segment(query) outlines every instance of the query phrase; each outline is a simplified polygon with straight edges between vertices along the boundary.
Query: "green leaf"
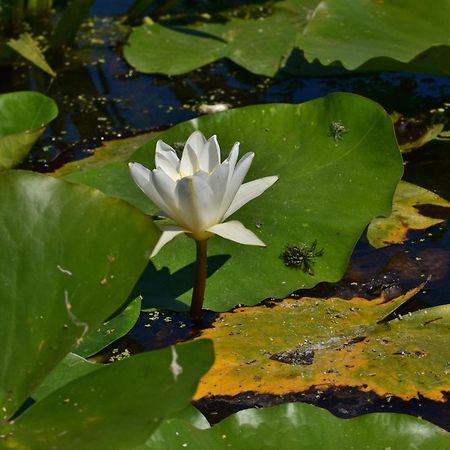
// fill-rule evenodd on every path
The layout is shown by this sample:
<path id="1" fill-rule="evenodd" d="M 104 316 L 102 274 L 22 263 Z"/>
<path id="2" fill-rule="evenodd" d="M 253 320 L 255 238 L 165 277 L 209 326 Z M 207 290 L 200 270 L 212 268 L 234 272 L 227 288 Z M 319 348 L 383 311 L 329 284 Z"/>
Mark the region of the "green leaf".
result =
<path id="1" fill-rule="evenodd" d="M 75 379 L 101 368 L 102 364 L 97 364 L 90 362 L 78 355 L 73 353 L 69 353 L 48 375 L 32 395 L 32 397 L 35 401 L 39 401 L 46 397 L 63 386 Z"/>
<path id="2" fill-rule="evenodd" d="M 6 418 L 12 414 L 38 386 L 47 375 L 90 330 L 95 329 L 123 304 L 147 262 L 149 254 L 159 236 L 159 232 L 150 220 L 139 211 L 122 201 L 107 197 L 99 191 L 46 176 L 24 171 L 7 171 L 0 174 L 0 246 L 5 257 L 0 259 L 0 339 L 3 348 L 0 357 L 0 405 Z"/>
<path id="3" fill-rule="evenodd" d="M 138 355 L 106 366 L 73 381 L 50 395 L 27 410 L 13 422 L 0 427 L 1 434 L 5 435 L 1 443 L 8 448 L 16 448 L 38 450 L 58 449 L 71 450 L 89 449 L 102 450 L 117 450 L 130 449 L 143 444 L 162 421 L 187 407 L 195 391 L 198 380 L 208 369 L 214 357 L 210 341 L 203 340 Z"/>
<path id="4" fill-rule="evenodd" d="M 56 73 L 49 65 L 39 47 L 37 43 L 29 33 L 22 33 L 18 39 L 10 39 L 7 43 L 7 45 L 16 51 L 22 56 L 51 76 L 56 77 Z"/>
<path id="5" fill-rule="evenodd" d="M 278 174 L 279 181 L 261 196 L 248 204 L 232 216 L 256 233 L 267 244 L 266 248 L 245 246 L 216 236 L 208 241 L 209 269 L 206 291 L 205 308 L 224 311 L 239 303 L 254 304 L 268 297 L 282 297 L 298 288 L 314 286 L 321 281 L 336 281 L 342 277 L 355 244 L 372 217 L 390 214 L 393 193 L 402 173 L 402 161 L 395 139 L 390 118 L 379 106 L 371 101 L 352 94 L 335 94 L 299 105 L 275 104 L 248 107 L 201 117 L 178 125 L 157 136 L 171 145 L 185 141 L 194 130 L 200 129 L 207 137 L 217 133 L 224 159 L 235 141 L 240 141 L 242 154 L 253 150 L 256 154 L 248 176 L 249 180 Z M 145 307 L 152 305 L 169 305 L 176 298 L 189 305 L 191 294 L 195 246 L 192 240 L 183 234 L 164 247 L 148 267 L 139 289 Z M 136 196 L 136 204 L 141 204 L 142 196 L 124 166 L 120 169 L 113 163 L 111 168 L 83 173 L 78 179 L 72 175 L 71 180 L 92 184 L 113 196 Z M 309 246 L 316 240 L 318 250 L 323 249 L 323 256 L 317 258 L 313 268 L 314 275 L 285 266 L 280 256 L 288 244 L 304 244 Z M 153 168 L 156 137 L 129 158 Z M 329 131 L 338 124 L 348 131 L 340 136 Z M 158 207 L 151 205 L 152 213 L 158 213 Z"/>
<path id="6" fill-rule="evenodd" d="M 118 198 L 124 200 L 140 209 L 147 214 L 154 212 L 154 208 L 145 195 L 134 183 L 130 183 L 130 179 L 129 170 L 127 164 L 120 162 L 114 162 L 96 167 L 78 172 L 73 172 L 63 178 L 68 181 L 87 185 L 102 191 Z"/>
<path id="7" fill-rule="evenodd" d="M 259 75 L 272 76 L 284 69 L 305 75 L 332 75 L 345 72 L 345 69 L 365 71 L 393 70 L 445 74 L 450 74 L 450 36 L 447 19 L 450 13 L 450 0 L 439 0 L 430 8 L 422 2 L 411 4 L 410 0 L 391 0 L 376 2 L 369 0 L 326 0 L 285 0 L 274 4 L 255 20 L 244 20 L 234 17 L 232 12 L 218 18 L 221 23 L 201 22 L 182 27 L 160 24 L 146 24 L 133 30 L 123 53 L 128 62 L 139 70 L 147 73 L 182 74 L 221 58 L 228 58 L 250 71 Z M 326 67 L 312 62 L 317 59 Z"/>
<path id="8" fill-rule="evenodd" d="M 369 0 L 325 0 L 318 5 L 304 31 L 298 38 L 298 44 L 305 54 L 307 60 L 311 62 L 316 58 L 325 66 L 338 61 L 346 68 L 352 70 L 359 68 L 368 61 L 367 69 L 411 70 L 446 74 L 450 74 L 450 34 L 448 24 L 448 18 L 450 14 L 450 0 L 436 0 L 431 8 L 425 2 L 412 2 L 408 0 L 385 0 L 380 2 Z M 398 63 L 409 63 L 407 67 Z"/>
<path id="9" fill-rule="evenodd" d="M 275 5 L 273 14 L 256 20 L 245 20 L 237 18 L 228 19 L 224 24 L 209 23 L 194 26 L 170 28 L 154 23 L 136 28 L 132 33 L 124 50 L 124 55 L 128 62 L 142 72 L 149 73 L 162 73 L 170 75 L 176 75 L 188 72 L 225 56 L 253 73 L 269 76 L 274 76 L 285 64 L 295 44 L 297 34 L 305 22 L 309 8 L 316 4 L 318 0 L 297 0 L 297 3 L 285 2 Z"/>
<path id="10" fill-rule="evenodd" d="M 43 132 L 47 124 L 57 116 L 58 112 L 58 108 L 53 100 L 37 92 L 14 92 L 0 95 L 0 170 L 8 169 L 20 163 Z"/>
<path id="11" fill-rule="evenodd" d="M 151 139 L 159 134 L 158 132 L 147 132 L 135 136 L 111 140 L 102 142 L 101 146 L 95 149 L 94 154 L 88 157 L 82 159 L 69 162 L 54 172 L 53 175 L 59 177 L 67 177 L 73 173 L 77 173 L 86 170 L 98 169 L 114 161 L 125 161 L 139 148 Z"/>
<path id="12" fill-rule="evenodd" d="M 82 340 L 80 345 L 75 348 L 73 352 L 85 358 L 92 356 L 126 334 L 127 334 L 134 325 L 139 317 L 141 306 L 141 298 L 139 297 L 132 302 L 124 311 L 109 321 L 103 324 L 93 332 L 89 334 Z"/>
<path id="13" fill-rule="evenodd" d="M 211 427 L 208 421 L 202 413 L 196 408 L 191 404 L 185 408 L 175 415 L 172 415 L 171 418 L 179 419 L 189 423 L 193 426 L 198 429 L 206 429 Z"/>
<path id="14" fill-rule="evenodd" d="M 185 73 L 225 56 L 226 52 L 226 44 L 222 39 L 210 34 L 210 28 L 201 28 L 198 33 L 191 29 L 172 30 L 156 23 L 139 27 L 132 32 L 124 50 L 124 55 L 128 63 L 143 73 L 161 73 L 169 75 L 176 75 Z M 147 50 L 152 47 L 151 53 Z M 169 48 L 173 50 L 169 53 Z"/>
<path id="15" fill-rule="evenodd" d="M 241 411 L 227 418 L 218 424 L 207 430 L 199 430 L 179 419 L 170 419 L 164 422 L 144 446 L 137 447 L 133 450 L 156 449 L 160 450 L 182 448 L 201 450 L 228 448 L 232 449 L 261 450 L 277 449 L 282 450 L 300 450 L 325 449 L 329 450 L 392 449 L 414 449 L 441 450 L 450 446 L 450 437 L 446 431 L 424 420 L 403 414 L 376 413 L 350 419 L 337 418 L 328 411 L 311 405 L 300 403 L 291 403 L 270 408 L 252 409 Z"/>

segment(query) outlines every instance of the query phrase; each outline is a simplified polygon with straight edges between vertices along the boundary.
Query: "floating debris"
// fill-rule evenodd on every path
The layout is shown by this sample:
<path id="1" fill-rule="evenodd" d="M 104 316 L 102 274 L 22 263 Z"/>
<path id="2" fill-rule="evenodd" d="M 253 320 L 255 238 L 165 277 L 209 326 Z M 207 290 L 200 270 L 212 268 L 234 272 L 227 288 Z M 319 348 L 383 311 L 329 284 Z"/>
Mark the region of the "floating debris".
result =
<path id="1" fill-rule="evenodd" d="M 348 133 L 348 131 L 344 126 L 341 121 L 333 121 L 330 123 L 328 136 L 334 138 L 335 141 L 340 141 L 342 140 L 344 135 Z"/>
<path id="2" fill-rule="evenodd" d="M 204 104 L 200 104 L 197 108 L 200 113 L 204 114 L 215 113 L 225 111 L 229 109 L 230 105 L 223 103 L 212 104 L 208 104 L 202 103 Z"/>
<path id="3" fill-rule="evenodd" d="M 283 252 L 280 256 L 286 267 L 297 269 L 301 269 L 303 272 L 313 276 L 314 274 L 313 268 L 316 258 L 323 256 L 324 252 L 324 249 L 317 250 L 317 240 L 316 240 L 310 245 L 305 243 L 295 244 L 287 244 Z"/>

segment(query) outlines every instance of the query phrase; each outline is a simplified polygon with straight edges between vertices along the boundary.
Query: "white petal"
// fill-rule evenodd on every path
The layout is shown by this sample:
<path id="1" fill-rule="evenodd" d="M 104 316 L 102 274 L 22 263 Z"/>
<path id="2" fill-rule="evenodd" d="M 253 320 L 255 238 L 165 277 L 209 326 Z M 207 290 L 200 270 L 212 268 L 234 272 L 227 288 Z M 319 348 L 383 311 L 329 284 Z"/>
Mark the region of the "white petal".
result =
<path id="1" fill-rule="evenodd" d="M 192 176 L 195 172 L 199 170 L 199 163 L 198 159 L 197 154 L 190 144 L 186 144 L 183 151 L 180 164 L 180 168 L 179 172 L 181 177 Z"/>
<path id="2" fill-rule="evenodd" d="M 178 207 L 175 194 L 176 182 L 160 168 L 158 168 L 151 172 L 151 179 L 153 183 L 154 187 L 165 204 L 165 208 L 161 208 L 166 212 L 169 217 L 178 222 Z"/>
<path id="3" fill-rule="evenodd" d="M 228 187 L 230 184 L 234 171 L 235 167 L 239 154 L 239 149 L 240 143 L 236 142 L 233 146 L 228 157 L 222 162 L 222 166 L 228 166 L 229 170 L 228 171 L 228 179 L 225 186 L 223 187 L 224 191 L 224 195 L 223 195 L 221 204 L 219 209 L 224 213 L 225 213 L 229 206 L 231 202 L 233 197 L 229 193 Z"/>
<path id="4" fill-rule="evenodd" d="M 229 163 L 231 171 L 231 175 L 233 172 L 239 155 L 239 151 L 240 143 L 236 142 L 233 146 L 227 159 L 223 162 L 227 161 Z"/>
<path id="5" fill-rule="evenodd" d="M 165 224 L 161 224 L 157 226 L 161 229 L 162 233 L 150 256 L 151 258 L 155 256 L 159 252 L 162 247 L 173 239 L 180 234 L 188 232 L 184 228 L 172 225 Z"/>
<path id="6" fill-rule="evenodd" d="M 185 147 L 189 145 L 194 151 L 195 152 L 197 156 L 199 156 L 206 142 L 206 139 L 204 135 L 199 131 L 194 131 L 188 138 L 186 142 Z"/>
<path id="7" fill-rule="evenodd" d="M 237 193 L 223 217 L 224 220 L 247 203 L 262 194 L 266 190 L 270 187 L 278 180 L 278 176 L 269 176 L 246 183 L 241 185 Z"/>
<path id="8" fill-rule="evenodd" d="M 204 172 L 198 172 L 191 177 L 186 177 L 178 181 L 175 191 L 180 218 L 177 222 L 193 232 L 203 231 L 212 224 L 217 223 L 216 217 L 217 215 L 217 204 L 215 203 L 214 194 L 208 183 L 208 174 Z"/>
<path id="9" fill-rule="evenodd" d="M 263 242 L 251 231 L 244 226 L 241 222 L 237 221 L 230 221 L 225 223 L 221 223 L 208 228 L 206 231 L 208 231 L 218 235 L 224 238 L 243 244 L 248 245 L 265 246 L 264 242 Z"/>
<path id="10" fill-rule="evenodd" d="M 225 162 L 215 168 L 209 177 L 207 181 L 213 193 L 214 197 L 214 204 L 217 214 L 215 217 L 215 224 L 220 222 L 226 210 L 222 208 L 221 204 L 222 205 L 228 183 L 229 177 L 230 167 L 229 163 Z"/>
<path id="11" fill-rule="evenodd" d="M 142 165 L 138 163 L 129 163 L 129 169 L 134 181 L 138 186 L 150 200 L 158 206 L 162 211 L 167 211 L 168 207 L 167 203 L 163 199 L 154 185 L 151 171 Z"/>
<path id="12" fill-rule="evenodd" d="M 180 161 L 175 151 L 172 147 L 161 140 L 158 140 L 156 147 L 155 163 L 156 167 L 161 167 L 171 178 L 176 179 L 178 178 L 178 170 L 180 163 Z"/>
<path id="13" fill-rule="evenodd" d="M 207 141 L 202 150 L 199 156 L 199 161 L 200 169 L 206 172 L 211 173 L 214 169 L 214 168 L 220 164 L 220 147 L 216 136 L 214 135 Z"/>
<path id="14" fill-rule="evenodd" d="M 226 212 L 230 206 L 248 171 L 252 162 L 254 155 L 254 153 L 249 152 L 243 156 L 236 166 L 227 186 L 226 191 L 223 202 L 220 209 Z"/>
<path id="15" fill-rule="evenodd" d="M 241 185 L 249 169 L 253 159 L 255 155 L 253 152 L 247 152 L 241 159 L 237 164 L 234 170 L 231 182 L 234 185 L 233 188 L 237 185 L 236 192 Z"/>
<path id="16" fill-rule="evenodd" d="M 140 163 L 131 162 L 128 165 L 131 174 L 136 184 L 143 190 L 142 186 L 145 186 L 150 180 L 150 175 L 151 171 Z"/>

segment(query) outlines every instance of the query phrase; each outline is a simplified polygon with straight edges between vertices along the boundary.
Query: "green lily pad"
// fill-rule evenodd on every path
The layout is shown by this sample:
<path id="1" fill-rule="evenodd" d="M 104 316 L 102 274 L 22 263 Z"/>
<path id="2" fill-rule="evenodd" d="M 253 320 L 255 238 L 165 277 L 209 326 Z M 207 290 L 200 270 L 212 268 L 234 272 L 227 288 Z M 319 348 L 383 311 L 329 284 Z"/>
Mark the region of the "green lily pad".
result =
<path id="1" fill-rule="evenodd" d="M 404 303 L 424 286 L 420 286 L 402 296 L 389 300 L 382 296 L 371 301 L 357 296 L 349 300 L 332 297 L 323 299 L 319 298 L 303 297 L 299 299 L 288 298 L 276 304 L 239 309 L 230 313 L 222 313 L 212 328 L 204 330 L 202 337 L 213 339 L 216 356 L 215 364 L 201 382 L 195 398 L 233 396 L 247 392 L 280 395 L 297 394 L 319 387 L 321 391 L 343 387 L 374 393 L 380 396 L 400 398 L 407 401 L 416 398 L 424 398 L 445 403 L 445 392 L 450 390 L 448 367 L 450 352 L 446 343 L 449 339 L 450 305 L 424 309 L 386 322 L 387 316 Z"/>
<path id="2" fill-rule="evenodd" d="M 45 129 L 46 125 L 56 117 L 58 113 L 58 108 L 53 100 L 40 93 L 23 91 L 24 92 L 14 92 L 0 95 L 0 170 L 8 169 L 20 163 L 28 153 L 36 141 L 41 135 Z"/>
<path id="3" fill-rule="evenodd" d="M 307 15 L 319 0 L 295 0 L 276 3 L 273 7 L 273 13 L 257 20 L 247 20 L 227 17 L 225 24 L 209 23 L 183 27 L 169 27 L 155 23 L 142 25 L 132 32 L 124 49 L 124 56 L 130 64 L 145 73 L 162 73 L 170 75 L 183 74 L 221 58 L 228 58 L 250 71 L 261 75 L 274 76 L 286 63 L 296 42 L 297 34 L 305 24 Z M 153 48 L 150 53 L 147 48 Z"/>
<path id="4" fill-rule="evenodd" d="M 125 57 L 129 63 L 140 71 L 147 73 L 182 74 L 221 58 L 228 58 L 254 73 L 272 77 L 281 70 L 310 75 L 322 75 L 344 73 L 348 70 L 372 71 L 387 70 L 450 74 L 450 37 L 447 20 L 450 10 L 449 0 L 439 0 L 430 9 L 426 4 L 418 2 L 413 4 L 408 0 L 374 2 L 370 0 L 363 0 L 355 3 L 351 0 L 286 0 L 273 3 L 258 19 L 246 20 L 239 18 L 239 12 L 216 17 L 219 22 L 197 20 L 194 24 L 183 26 L 174 26 L 170 20 L 142 25 L 133 31 L 124 50 Z M 321 64 L 314 63 L 317 58 Z"/>
<path id="5" fill-rule="evenodd" d="M 32 395 L 33 400 L 39 401 L 73 380 L 93 371 L 100 369 L 103 365 L 93 363 L 78 355 L 73 353 L 69 353 L 48 375 Z"/>
<path id="6" fill-rule="evenodd" d="M 325 449 L 329 450 L 392 449 L 414 449 L 441 450 L 450 446 L 450 435 L 444 430 L 424 420 L 403 414 L 376 413 L 350 419 L 337 418 L 326 410 L 311 405 L 300 403 L 292 403 L 268 408 L 244 410 L 232 415 L 210 429 L 200 430 L 184 421 L 177 419 L 169 419 L 161 425 L 144 446 L 137 447 L 133 450 L 157 449 L 161 450 L 181 448 L 193 448 L 197 450 L 204 450 L 228 448 L 238 450 L 259 450 L 263 449 L 298 450 Z"/>
<path id="7" fill-rule="evenodd" d="M 143 25 L 132 32 L 124 50 L 124 56 L 129 63 L 140 71 L 146 73 L 163 73 L 169 75 L 176 75 L 188 72 L 222 57 L 227 49 L 224 41 L 208 33 L 209 30 L 199 30 L 204 35 L 197 35 L 189 29 L 174 31 L 156 23 L 148 25 Z M 168 47 L 172 47 L 175 51 L 168 57 Z M 152 42 L 153 52 L 148 52 L 148 44 Z M 169 46 L 157 45 L 165 41 Z"/>
<path id="8" fill-rule="evenodd" d="M 179 419 L 189 423 L 193 426 L 198 429 L 207 429 L 211 427 L 210 423 L 208 421 L 204 415 L 196 408 L 191 404 L 185 408 L 175 415 L 172 415 L 171 418 Z"/>
<path id="9" fill-rule="evenodd" d="M 78 173 L 84 170 L 88 170 L 97 169 L 109 164 L 113 161 L 127 161 L 128 157 L 152 138 L 160 133 L 154 132 L 149 132 L 140 134 L 136 136 L 111 140 L 103 142 L 101 146 L 95 149 L 95 153 L 91 156 L 79 160 L 71 161 L 55 171 L 52 175 L 59 177 L 68 177 L 72 174 Z"/>
<path id="10" fill-rule="evenodd" d="M 178 125 L 157 136 L 172 145 L 184 141 L 194 130 L 200 129 L 207 137 L 217 133 L 224 158 L 235 141 L 240 141 L 242 153 L 253 150 L 256 154 L 248 175 L 249 180 L 272 175 L 279 175 L 278 183 L 232 216 L 256 233 L 267 244 L 266 248 L 246 246 L 217 237 L 208 240 L 209 270 L 206 291 L 205 308 L 224 311 L 239 303 L 254 304 L 268 297 L 282 297 L 299 288 L 313 286 L 322 281 L 336 281 L 342 277 L 355 244 L 372 217 L 390 215 L 392 196 L 403 171 L 402 160 L 395 139 L 390 118 L 376 103 L 352 94 L 333 94 L 324 98 L 298 105 L 278 104 L 253 106 L 200 117 Z M 184 234 L 164 247 L 148 267 L 139 287 L 144 306 L 173 306 L 176 298 L 185 304 L 190 303 L 196 245 Z M 135 187 L 124 163 L 112 163 L 111 167 L 71 175 L 69 179 L 93 185 L 111 195 L 135 197 L 137 205 L 142 202 L 142 193 Z M 312 273 L 286 266 L 280 256 L 288 244 L 312 245 L 313 241 L 324 254 L 315 260 Z M 156 137 L 129 159 L 153 168 Z M 159 209 L 146 200 L 155 215 Z"/>
<path id="11" fill-rule="evenodd" d="M 412 2 L 408 0 L 386 0 L 382 1 L 362 0 L 355 2 L 351 0 L 326 0 L 319 3 L 303 32 L 298 39 L 298 44 L 310 62 L 317 58 L 324 66 L 339 61 L 349 70 L 360 68 L 367 62 L 366 69 L 412 70 L 443 74 L 449 74 L 450 38 L 448 19 L 450 12 L 450 2 L 446 0 L 437 0 L 431 9 L 425 2 Z"/>
<path id="12" fill-rule="evenodd" d="M 57 449 L 72 450 L 88 449 L 103 450 L 115 450 L 130 449 L 143 444 L 162 421 L 187 407 L 194 392 L 199 379 L 208 369 L 214 358 L 211 343 L 204 340 L 139 355 L 103 367 L 71 382 L 34 405 L 13 421 L 0 426 L 2 448 L 17 448 L 39 450 Z"/>
<path id="13" fill-rule="evenodd" d="M 89 357 L 97 353 L 118 339 L 124 336 L 135 324 L 139 316 L 141 308 L 141 298 L 137 298 L 123 311 L 118 315 L 109 321 L 104 323 L 94 331 L 86 336 L 81 342 L 73 351 L 76 354 L 85 358 Z"/>
<path id="14" fill-rule="evenodd" d="M 238 303 L 253 304 L 267 297 L 281 297 L 298 288 L 312 286 L 321 281 L 336 281 L 342 276 L 354 245 L 370 219 L 376 216 L 389 214 L 393 192 L 402 172 L 402 163 L 389 118 L 383 110 L 373 102 L 352 94 L 334 94 L 325 98 L 299 105 L 269 105 L 244 108 L 202 117 L 179 125 L 157 136 L 170 144 L 185 140 L 194 129 L 199 129 L 207 135 L 218 134 L 224 154 L 236 140 L 240 140 L 242 151 L 255 151 L 256 156 L 248 177 L 255 178 L 279 174 L 280 180 L 268 191 L 232 216 L 257 233 L 267 245 L 266 249 L 243 246 L 217 237 L 209 240 L 210 274 L 207 286 L 206 307 L 217 310 L 226 310 Z M 162 250 L 153 261 L 154 265 L 149 267 L 140 291 L 144 299 L 144 305 L 165 305 L 176 298 L 189 304 L 193 276 L 191 268 L 195 254 L 193 241 L 182 235 Z M 131 186 L 124 189 L 127 196 L 138 192 L 136 204 L 141 203 L 142 195 L 133 185 L 124 165 L 113 163 L 110 167 L 71 175 L 69 179 L 93 185 L 111 195 L 125 196 L 119 186 Z M 318 248 L 325 250 L 314 266 L 314 275 L 286 267 L 280 257 L 286 245 L 298 243 L 312 244 L 316 239 Z M 129 158 L 151 167 L 153 163 L 156 138 Z M 332 135 L 332 127 L 341 124 L 348 132 L 342 136 Z M 177 283 L 172 283 L 168 268 L 172 275 L 177 275 Z M 252 267 L 252 273 L 247 273 L 247 267 Z M 159 210 L 153 206 L 153 214 Z"/>
<path id="15" fill-rule="evenodd" d="M 388 245 L 401 243 L 407 240 L 407 235 L 410 230 L 423 230 L 437 224 L 441 223 L 450 217 L 450 203 L 436 194 L 418 186 L 407 182 L 401 181 L 397 187 L 394 197 L 392 214 L 386 218 L 376 218 L 370 224 L 367 231 L 367 237 L 371 245 L 376 248 L 381 248 Z"/>
<path id="16" fill-rule="evenodd" d="M 134 183 L 130 183 L 130 179 L 129 170 L 127 164 L 123 162 L 113 160 L 114 162 L 107 163 L 88 169 L 77 172 L 73 172 L 63 176 L 64 179 L 75 183 L 84 184 L 100 190 L 108 194 L 128 202 L 147 214 L 151 214 L 155 212 L 154 206 L 150 203 L 148 199 Z"/>
<path id="17" fill-rule="evenodd" d="M 0 339 L 2 346 L 0 361 L 0 402 L 3 417 L 8 418 L 38 386 L 47 375 L 90 330 L 95 329 L 123 304 L 148 261 L 149 254 L 159 236 L 159 232 L 150 220 L 138 210 L 120 200 L 108 197 L 96 190 L 35 173 L 20 171 L 6 171 L 0 174 L 0 239 L 3 257 L 0 261 Z"/>

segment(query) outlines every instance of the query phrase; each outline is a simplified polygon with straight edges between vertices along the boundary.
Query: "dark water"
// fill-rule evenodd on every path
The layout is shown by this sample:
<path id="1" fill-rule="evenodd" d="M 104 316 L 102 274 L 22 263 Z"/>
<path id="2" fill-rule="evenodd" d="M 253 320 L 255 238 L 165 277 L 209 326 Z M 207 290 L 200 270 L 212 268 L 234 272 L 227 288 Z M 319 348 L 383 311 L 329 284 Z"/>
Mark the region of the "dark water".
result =
<path id="1" fill-rule="evenodd" d="M 78 50 L 67 53 L 65 59 L 55 57 L 50 61 L 59 73 L 55 81 L 24 63 L 1 68 L 0 92 L 29 89 L 40 90 L 55 99 L 60 109 L 60 115 L 49 127 L 22 167 L 43 172 L 52 171 L 66 162 L 88 156 L 105 140 L 133 135 L 140 132 L 163 129 L 199 115 L 201 105 L 223 103 L 235 107 L 253 104 L 281 102 L 300 103 L 337 91 L 357 93 L 377 101 L 389 112 L 397 111 L 408 116 L 423 114 L 427 116 L 429 110 L 450 103 L 450 81 L 448 77 L 399 73 L 389 73 L 311 78 L 282 74 L 273 79 L 253 75 L 228 60 L 222 60 L 183 76 L 172 77 L 138 74 L 121 57 L 128 30 L 121 27 L 109 15 L 124 13 L 131 2 L 125 0 L 110 2 L 105 0 L 96 2 L 91 12 L 93 16 L 81 31 L 77 42 Z M 445 223 L 421 232 L 414 232 L 406 244 L 375 250 L 362 238 L 355 249 L 347 275 L 343 282 L 325 289 L 345 289 L 347 283 L 356 276 L 364 291 L 382 289 L 385 279 L 402 290 L 432 275 L 425 289 L 415 298 L 411 308 L 449 303 L 450 295 L 450 233 Z M 154 349 L 198 335 L 186 315 L 161 312 L 157 317 L 143 313 L 137 325 L 128 336 L 114 346 L 138 351 Z M 405 156 L 405 180 L 415 183 L 450 199 L 449 171 L 450 167 L 450 143 L 431 142 L 422 149 Z M 420 414 L 444 427 L 450 428 L 450 421 L 443 411 L 444 407 L 425 401 L 413 405 L 399 402 L 394 408 L 383 399 L 365 399 L 361 396 L 346 396 L 346 401 L 359 407 L 353 410 L 347 405 L 348 415 L 384 409 Z M 280 399 L 254 397 L 244 403 L 241 399 L 215 399 L 213 403 L 198 405 L 212 419 L 214 414 L 221 416 L 244 407 L 276 404 Z M 338 401 L 328 398 L 317 402 L 339 414 Z M 207 313 L 203 326 L 209 326 L 217 315 Z M 302 400 L 314 402 L 314 394 Z"/>
<path id="2" fill-rule="evenodd" d="M 186 75 L 170 77 L 140 74 L 130 67 L 122 57 L 122 51 L 129 29 L 110 16 L 96 16 L 83 26 L 78 35 L 77 50 L 64 52 L 63 58 L 56 56 L 48 58 L 59 76 L 53 81 L 46 75 L 24 63 L 15 66 L 1 68 L 0 92 L 29 89 L 38 90 L 52 97 L 58 104 L 61 114 L 51 125 L 24 166 L 39 171 L 51 171 L 68 161 L 88 156 L 102 141 L 145 131 L 163 129 L 199 115 L 201 105 L 223 103 L 235 107 L 253 104 L 282 102 L 300 103 L 334 92 L 351 92 L 365 96 L 379 102 L 389 112 L 396 111 L 408 115 L 416 115 L 450 102 L 450 78 L 441 76 L 417 75 L 406 73 L 388 73 L 331 77 L 303 77 L 282 73 L 274 79 L 254 75 L 227 60 L 221 60 Z M 117 2 L 96 1 L 93 13 L 103 14 L 124 12 L 130 2 L 124 0 Z"/>

